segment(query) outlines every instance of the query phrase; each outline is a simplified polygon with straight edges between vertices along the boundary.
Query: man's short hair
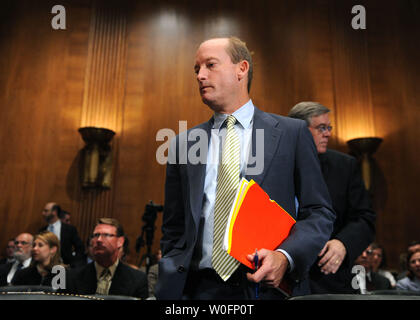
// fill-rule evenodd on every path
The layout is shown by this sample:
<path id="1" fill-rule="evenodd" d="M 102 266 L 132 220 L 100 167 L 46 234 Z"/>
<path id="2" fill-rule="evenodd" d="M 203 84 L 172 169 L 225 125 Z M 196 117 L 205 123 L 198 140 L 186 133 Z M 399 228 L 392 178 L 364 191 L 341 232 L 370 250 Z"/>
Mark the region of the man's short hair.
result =
<path id="1" fill-rule="evenodd" d="M 249 63 L 248 80 L 247 87 L 249 93 L 250 91 L 253 75 L 253 69 L 252 54 L 248 49 L 245 42 L 236 37 L 229 37 L 228 40 L 227 52 L 231 59 L 232 63 L 236 64 L 244 60 L 245 60 Z"/>
<path id="2" fill-rule="evenodd" d="M 60 210 L 58 214 L 58 217 L 61 219 L 66 218 L 64 217 L 68 214 L 69 216 L 70 214 L 71 213 L 64 210 Z"/>
<path id="3" fill-rule="evenodd" d="M 311 118 L 314 117 L 330 112 L 330 109 L 329 109 L 323 105 L 317 102 L 307 101 L 303 102 L 301 102 L 295 105 L 289 112 L 288 116 L 292 118 L 300 119 L 305 120 L 308 126 L 310 126 L 311 122 Z"/>
<path id="4" fill-rule="evenodd" d="M 51 212 L 55 212 L 54 211 L 56 212 L 58 217 L 60 217 L 61 212 L 61 208 L 58 204 L 54 204 L 51 209 Z"/>
<path id="5" fill-rule="evenodd" d="M 116 232 L 118 237 L 124 236 L 124 232 L 123 228 L 119 222 L 118 221 L 118 220 L 111 218 L 99 218 L 97 221 L 96 226 L 102 224 L 110 225 L 115 227 L 116 228 Z"/>

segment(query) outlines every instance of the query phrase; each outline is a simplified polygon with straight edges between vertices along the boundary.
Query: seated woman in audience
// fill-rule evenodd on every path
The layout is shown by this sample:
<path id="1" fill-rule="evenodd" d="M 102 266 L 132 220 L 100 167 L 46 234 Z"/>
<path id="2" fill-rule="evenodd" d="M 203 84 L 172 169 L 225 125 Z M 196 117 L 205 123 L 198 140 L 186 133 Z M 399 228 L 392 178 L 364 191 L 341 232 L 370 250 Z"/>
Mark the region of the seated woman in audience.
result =
<path id="1" fill-rule="evenodd" d="M 21 270 L 15 275 L 12 285 L 21 285 L 52 286 L 52 278 L 56 275 L 51 273 L 52 269 L 55 265 L 62 265 L 60 250 L 60 241 L 54 233 L 47 231 L 45 231 L 38 234 L 34 237 L 32 252 L 32 260 L 31 265 L 27 268 Z"/>
<path id="2" fill-rule="evenodd" d="M 396 284 L 396 280 L 391 272 L 385 269 L 386 265 L 386 257 L 384 248 L 380 245 L 376 243 L 372 243 L 371 245 L 372 253 L 371 263 L 372 271 L 377 273 L 385 277 L 389 280 L 392 287 L 393 288 L 395 288 Z"/>
<path id="3" fill-rule="evenodd" d="M 416 291 L 420 293 L 420 251 L 416 251 L 414 252 L 409 252 L 407 256 L 407 266 L 408 274 L 405 278 L 398 280 L 396 286 L 397 290 L 405 290 Z"/>

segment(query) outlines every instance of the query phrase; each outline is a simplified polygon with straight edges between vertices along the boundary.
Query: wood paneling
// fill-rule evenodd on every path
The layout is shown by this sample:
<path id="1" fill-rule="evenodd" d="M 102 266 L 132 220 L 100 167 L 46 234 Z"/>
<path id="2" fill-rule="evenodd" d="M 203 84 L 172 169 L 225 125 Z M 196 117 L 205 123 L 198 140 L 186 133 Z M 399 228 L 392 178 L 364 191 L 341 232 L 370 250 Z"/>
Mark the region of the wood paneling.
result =
<path id="1" fill-rule="evenodd" d="M 363 135 L 376 135 L 385 139 L 375 156 L 376 164 L 375 206 L 378 213 L 377 240 L 387 248 L 391 266 L 398 267 L 398 254 L 403 251 L 408 240 L 418 237 L 420 225 L 416 210 L 416 183 L 420 178 L 418 141 L 420 115 L 418 86 L 419 80 L 419 5 L 414 1 L 360 1 L 367 9 L 367 30 L 352 30 L 351 25 L 353 1 L 215 1 L 210 6 L 204 1 L 79 1 L 63 1 L 67 14 L 67 30 L 54 31 L 50 25 L 53 0 L 35 4 L 31 1 L 3 1 L 1 5 L 0 74 L 0 144 L 2 151 L 0 158 L 0 218 L 2 229 L 0 245 L 4 246 L 7 239 L 24 230 L 35 232 L 43 223 L 40 211 L 45 202 L 56 201 L 73 214 L 73 222 L 85 239 L 98 216 L 114 216 L 123 223 L 131 243 L 131 262 L 138 262 L 141 256 L 133 251 L 136 238 L 141 232 L 144 206 L 151 200 L 162 205 L 165 168 L 156 161 L 156 150 L 163 143 L 155 140 L 159 129 L 168 128 L 179 134 L 180 121 L 187 121 L 188 129 L 207 120 L 212 113 L 200 100 L 193 71 L 195 51 L 200 42 L 209 37 L 236 35 L 245 40 L 254 54 L 255 71 L 251 94 L 254 103 L 265 111 L 286 115 L 292 106 L 301 101 L 312 100 L 321 102 L 332 110 L 334 134 L 331 146 L 346 152 L 346 140 Z M 84 146 L 77 128 L 90 125 L 107 127 L 117 132 L 112 144 L 115 162 L 113 185 L 110 190 L 84 190 L 80 188 L 79 173 L 80 151 Z M 156 250 L 160 234 L 161 214 L 159 214 L 154 246 Z"/>

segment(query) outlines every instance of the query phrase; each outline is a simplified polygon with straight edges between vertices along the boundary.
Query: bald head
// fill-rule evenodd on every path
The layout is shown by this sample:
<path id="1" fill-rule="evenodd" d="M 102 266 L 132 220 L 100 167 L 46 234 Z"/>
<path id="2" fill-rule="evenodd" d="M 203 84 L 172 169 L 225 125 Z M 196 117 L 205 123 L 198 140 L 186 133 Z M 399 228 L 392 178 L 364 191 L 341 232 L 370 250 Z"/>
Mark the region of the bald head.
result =
<path id="1" fill-rule="evenodd" d="M 48 202 L 44 207 L 42 214 L 48 224 L 54 223 L 58 220 L 58 216 L 60 209 L 59 205 L 57 203 L 53 202 Z"/>

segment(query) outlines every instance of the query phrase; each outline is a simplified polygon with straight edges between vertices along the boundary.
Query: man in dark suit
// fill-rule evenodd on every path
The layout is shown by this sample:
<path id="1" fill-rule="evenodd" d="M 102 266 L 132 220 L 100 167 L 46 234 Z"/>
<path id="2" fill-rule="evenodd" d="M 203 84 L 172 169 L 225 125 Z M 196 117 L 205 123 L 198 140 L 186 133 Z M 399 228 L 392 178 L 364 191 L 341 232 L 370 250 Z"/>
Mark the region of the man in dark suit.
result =
<path id="1" fill-rule="evenodd" d="M 384 276 L 378 273 L 373 271 L 372 266 L 373 253 L 372 244 L 364 250 L 360 256 L 358 256 L 354 262 L 354 264 L 358 269 L 357 276 L 355 276 L 357 281 L 357 285 L 353 289 L 354 293 L 368 294 L 373 291 L 388 290 L 393 290 L 390 281 Z M 364 267 L 363 271 L 359 269 Z"/>
<path id="2" fill-rule="evenodd" d="M 9 239 L 5 250 L 5 257 L 1 259 L 0 260 L 0 265 L 3 264 L 11 263 L 15 262 L 15 260 L 14 253 L 16 248 L 15 243 L 14 244 L 15 239 Z"/>
<path id="3" fill-rule="evenodd" d="M 328 192 L 322 177 L 313 140 L 304 122 L 266 113 L 256 108 L 248 96 L 252 77 L 252 58 L 244 42 L 236 38 L 207 40 L 200 45 L 196 55 L 195 70 L 202 99 L 215 113 L 211 120 L 187 131 L 171 141 L 166 175 L 165 198 L 161 246 L 163 255 L 159 265 L 159 277 L 156 289 L 157 299 L 252 299 L 255 282 L 263 283 L 261 298 L 282 298 L 274 288 L 278 288 L 284 277 L 293 279 L 294 292 L 304 290 L 305 276 L 320 250 L 329 238 L 335 216 L 332 210 Z M 261 267 L 253 274 L 220 249 L 220 230 L 224 230 L 227 218 L 226 213 L 230 209 L 240 177 L 255 180 L 268 194 L 274 200 L 297 219 L 288 238 L 275 250 L 257 248 Z M 295 197 L 301 202 L 300 211 L 296 216 Z M 263 213 L 256 211 L 255 219 L 263 219 Z M 254 257 L 251 251 L 248 260 Z M 226 138 L 222 139 L 225 130 Z"/>
<path id="4" fill-rule="evenodd" d="M 32 260 L 32 256 L 31 254 L 33 242 L 33 238 L 32 234 L 26 233 L 21 233 L 16 237 L 14 241 L 15 249 L 14 253 L 15 261 L 10 263 L 0 265 L 0 287 L 12 284 L 14 278 L 17 272 L 22 269 L 26 268 L 30 266 Z"/>
<path id="5" fill-rule="evenodd" d="M 364 185 L 357 160 L 349 155 L 327 148 L 328 140 L 331 135 L 332 126 L 329 117 L 330 109 L 316 102 L 301 102 L 294 106 L 289 113 L 289 117 L 305 120 L 313 136 L 320 160 L 322 172 L 330 194 L 334 210 L 337 216 L 334 225 L 334 229 L 330 239 L 319 253 L 319 259 L 313 266 L 310 273 L 312 293 L 351 293 L 355 290 L 351 287 L 351 281 L 354 276 L 351 271 L 354 261 L 374 239 L 376 215 L 372 208 L 370 197 Z"/>
<path id="6" fill-rule="evenodd" d="M 145 273 L 130 267 L 118 259 L 119 254 L 124 242 L 124 232 L 117 220 L 109 218 L 100 218 L 95 227 L 92 236 L 92 250 L 94 262 L 80 268 L 69 270 L 67 274 L 65 291 L 69 293 L 78 294 L 120 295 L 141 298 L 148 298 L 148 289 L 147 278 Z"/>
<path id="7" fill-rule="evenodd" d="M 59 217 L 61 209 L 57 203 L 51 202 L 46 204 L 42 212 L 43 216 L 48 224 L 39 231 L 43 231 L 47 230 L 54 233 L 60 240 L 60 244 L 61 256 L 64 263 L 70 265 L 72 268 L 84 265 L 86 260 L 84 253 L 84 245 L 78 234 L 77 229 L 73 225 L 62 223 Z"/>

